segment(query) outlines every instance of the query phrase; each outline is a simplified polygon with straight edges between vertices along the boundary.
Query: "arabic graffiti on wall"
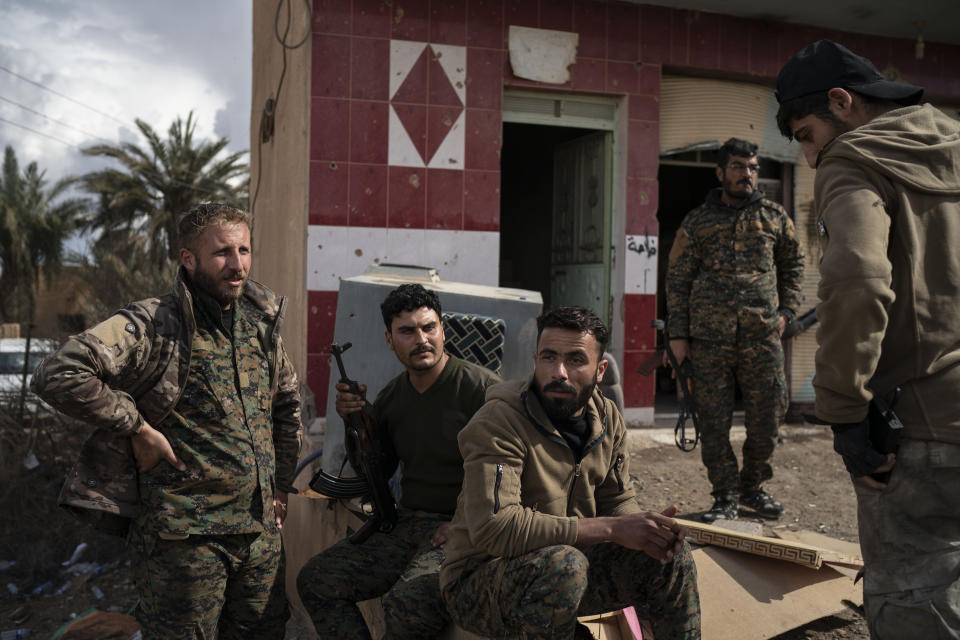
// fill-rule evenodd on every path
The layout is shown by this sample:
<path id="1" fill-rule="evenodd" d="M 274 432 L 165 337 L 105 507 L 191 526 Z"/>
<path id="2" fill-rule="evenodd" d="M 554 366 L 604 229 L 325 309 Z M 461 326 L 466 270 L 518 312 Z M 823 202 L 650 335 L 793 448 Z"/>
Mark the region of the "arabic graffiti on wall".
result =
<path id="1" fill-rule="evenodd" d="M 626 249 L 625 268 L 625 294 L 655 294 L 657 285 L 658 239 L 656 235 L 627 235 L 625 245 Z"/>

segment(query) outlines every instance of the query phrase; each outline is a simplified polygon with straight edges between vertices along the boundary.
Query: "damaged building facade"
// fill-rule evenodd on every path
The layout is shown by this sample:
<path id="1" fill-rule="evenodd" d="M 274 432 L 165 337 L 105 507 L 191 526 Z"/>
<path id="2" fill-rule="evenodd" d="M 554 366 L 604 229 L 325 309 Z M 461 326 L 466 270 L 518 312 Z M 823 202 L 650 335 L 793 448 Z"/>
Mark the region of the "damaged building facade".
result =
<path id="1" fill-rule="evenodd" d="M 706 3 L 685 3 L 695 9 L 588 0 L 315 0 L 311 16 L 296 2 L 280 13 L 272 3 L 254 3 L 254 68 L 251 122 L 251 186 L 257 278 L 292 297 L 284 334 L 291 354 L 315 394 L 319 416 L 326 415 L 332 343 L 340 279 L 360 275 L 372 264 L 395 263 L 433 267 L 443 280 L 539 291 L 546 306 L 581 303 L 596 310 L 612 327 L 611 351 L 622 368 L 625 415 L 632 424 L 653 423 L 658 382 L 635 371 L 659 343 L 652 321 L 663 316 L 665 260 L 682 217 L 715 185 L 715 149 L 732 135 L 760 144 L 761 188 L 792 213 L 807 249 L 806 306 L 815 305 L 818 257 L 813 239 L 812 172 L 776 128 L 772 83 L 782 63 L 808 42 L 830 37 L 869 58 L 889 77 L 927 87 L 926 98 L 956 118 L 960 99 L 958 36 L 921 35 L 918 21 L 903 20 L 893 31 L 851 11 L 832 11 L 830 16 L 785 15 L 782 22 L 754 17 L 749 2 L 727 2 L 713 14 Z M 793 340 L 788 370 L 794 403 L 810 401 L 815 337 L 809 332 Z M 874 3 L 877 15 L 911 10 L 886 1 Z"/>

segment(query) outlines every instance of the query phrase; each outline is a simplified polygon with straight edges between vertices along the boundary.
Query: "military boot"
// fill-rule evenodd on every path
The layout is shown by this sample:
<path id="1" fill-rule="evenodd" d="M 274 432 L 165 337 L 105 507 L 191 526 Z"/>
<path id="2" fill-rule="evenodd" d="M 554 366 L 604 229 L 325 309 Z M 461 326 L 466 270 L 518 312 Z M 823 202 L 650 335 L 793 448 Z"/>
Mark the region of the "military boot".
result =
<path id="1" fill-rule="evenodd" d="M 725 493 L 715 496 L 715 501 L 712 507 L 701 516 L 701 520 L 705 522 L 710 523 L 720 519 L 729 520 L 736 520 L 738 513 L 738 504 L 736 495 L 731 493 Z"/>
<path id="2" fill-rule="evenodd" d="M 770 519 L 775 519 L 779 518 L 783 510 L 782 504 L 761 488 L 758 488 L 744 492 L 741 496 L 740 500 L 741 504 L 753 510 L 762 517 Z"/>

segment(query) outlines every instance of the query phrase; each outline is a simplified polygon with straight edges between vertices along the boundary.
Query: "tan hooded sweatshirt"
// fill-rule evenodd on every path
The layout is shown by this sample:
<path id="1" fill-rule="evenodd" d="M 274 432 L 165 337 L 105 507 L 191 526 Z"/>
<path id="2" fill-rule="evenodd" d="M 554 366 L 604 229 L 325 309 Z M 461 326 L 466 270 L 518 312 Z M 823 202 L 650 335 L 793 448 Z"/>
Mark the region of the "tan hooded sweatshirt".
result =
<path id="1" fill-rule="evenodd" d="M 501 383 L 488 389 L 486 402 L 457 437 L 464 460 L 464 480 L 445 548 L 445 561 L 440 574 L 441 588 L 457 580 L 467 563 L 484 562 L 495 557 L 514 557 L 550 545 L 573 545 L 578 537 L 578 518 L 621 515 L 640 511 L 630 481 L 625 424 L 615 405 L 595 390 L 585 409 L 589 432 L 582 459 L 578 458 L 548 418 L 531 387 L 532 379 Z"/>
<path id="2" fill-rule="evenodd" d="M 903 391 L 895 410 L 906 426 L 905 437 L 960 443 L 960 289 L 960 124 L 930 105 L 897 108 L 835 139 L 822 150 L 814 185 L 822 252 L 820 274 L 815 388 L 817 417 L 832 423 L 851 423 L 864 419 L 873 390 L 888 398 L 897 386 Z"/>

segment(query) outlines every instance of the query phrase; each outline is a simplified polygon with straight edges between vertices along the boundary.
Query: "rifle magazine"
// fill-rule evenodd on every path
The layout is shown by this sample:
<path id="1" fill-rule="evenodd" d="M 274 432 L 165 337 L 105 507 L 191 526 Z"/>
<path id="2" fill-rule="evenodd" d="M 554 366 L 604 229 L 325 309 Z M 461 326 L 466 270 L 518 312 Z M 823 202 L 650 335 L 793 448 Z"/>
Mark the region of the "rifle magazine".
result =
<path id="1" fill-rule="evenodd" d="M 350 499 L 360 497 L 366 494 L 368 490 L 367 480 L 361 476 L 346 478 L 334 477 L 320 470 L 311 480 L 309 485 L 312 490 L 332 498 L 339 499 Z"/>

